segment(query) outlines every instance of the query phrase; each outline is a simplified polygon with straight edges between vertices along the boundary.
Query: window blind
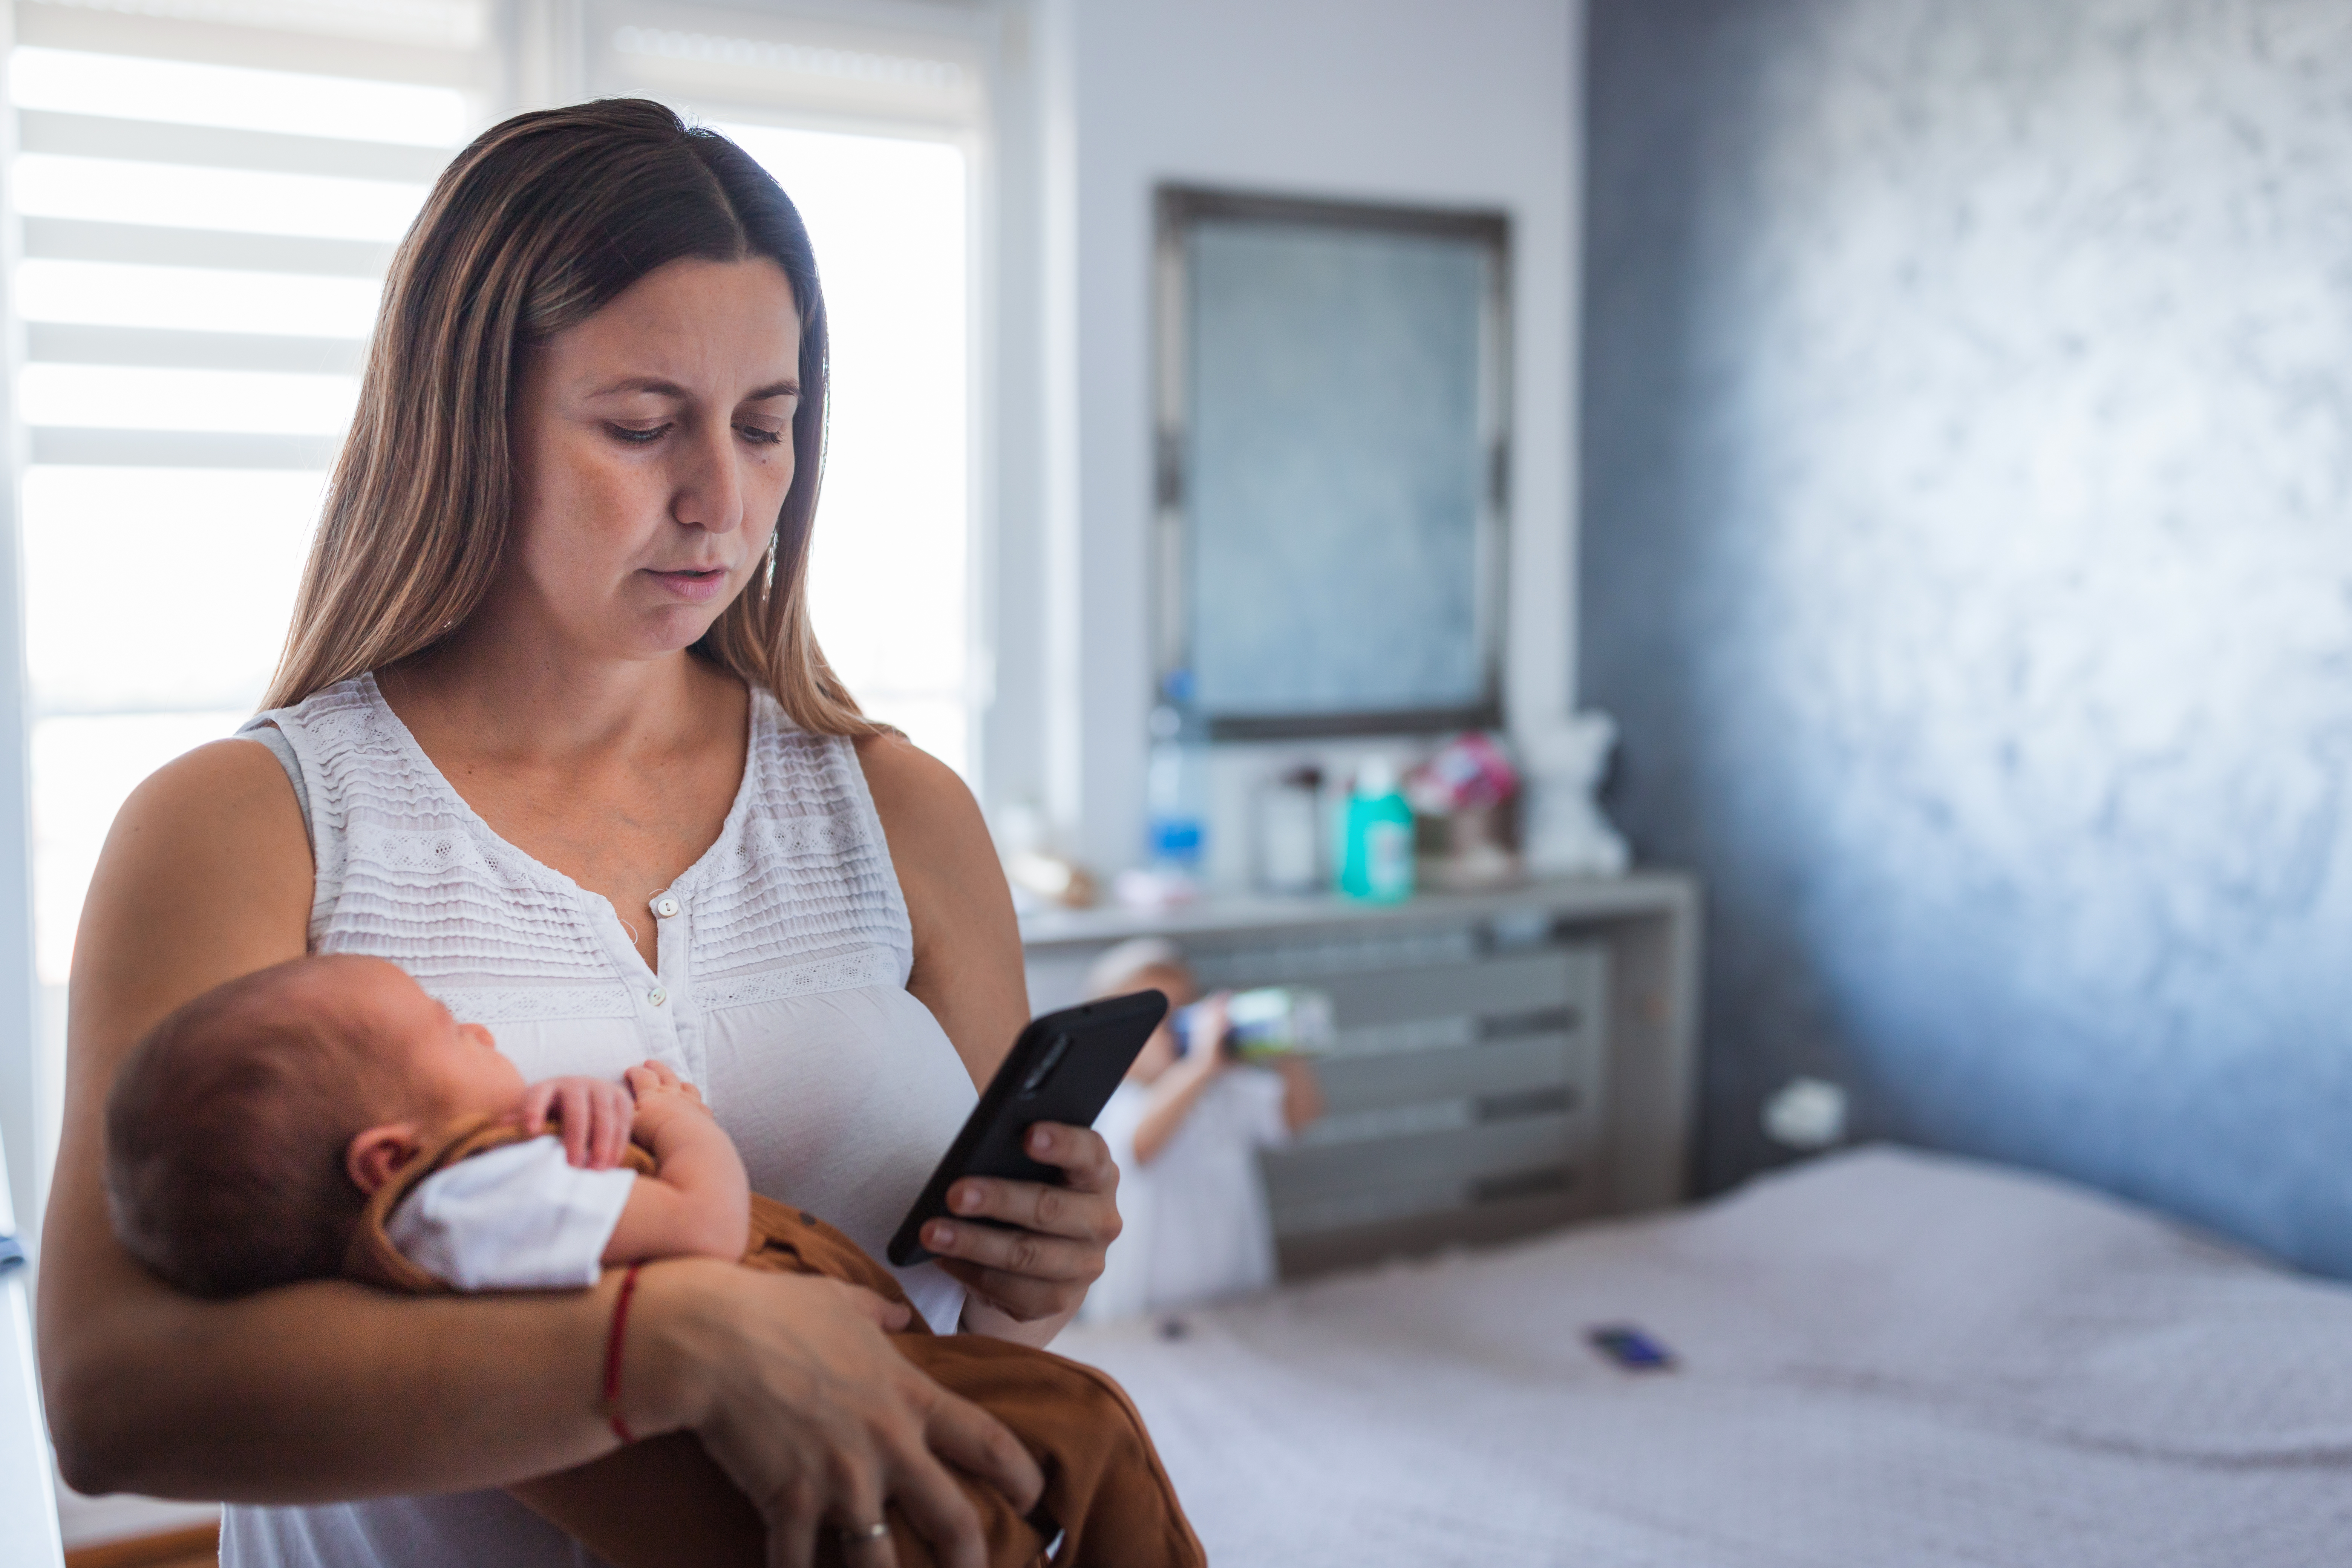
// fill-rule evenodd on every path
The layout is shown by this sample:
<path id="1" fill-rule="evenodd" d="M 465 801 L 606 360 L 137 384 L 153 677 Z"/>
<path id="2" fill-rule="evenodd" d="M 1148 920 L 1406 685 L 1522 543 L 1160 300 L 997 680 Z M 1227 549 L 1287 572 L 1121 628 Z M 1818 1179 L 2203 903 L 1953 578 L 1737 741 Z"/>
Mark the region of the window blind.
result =
<path id="1" fill-rule="evenodd" d="M 487 0 L 16 0 L 8 84 L 19 145 L 7 188 L 23 238 L 10 293 L 25 335 L 16 391 L 29 462 L 19 477 L 31 753 L 36 952 L 43 1010 L 36 1170 L 48 1170 L 62 1072 L 63 990 L 84 890 L 110 820 L 136 782 L 183 751 L 228 733 L 252 711 L 277 656 L 325 474 L 351 414 L 364 346 L 393 249 L 443 163 L 492 110 L 499 63 Z"/>

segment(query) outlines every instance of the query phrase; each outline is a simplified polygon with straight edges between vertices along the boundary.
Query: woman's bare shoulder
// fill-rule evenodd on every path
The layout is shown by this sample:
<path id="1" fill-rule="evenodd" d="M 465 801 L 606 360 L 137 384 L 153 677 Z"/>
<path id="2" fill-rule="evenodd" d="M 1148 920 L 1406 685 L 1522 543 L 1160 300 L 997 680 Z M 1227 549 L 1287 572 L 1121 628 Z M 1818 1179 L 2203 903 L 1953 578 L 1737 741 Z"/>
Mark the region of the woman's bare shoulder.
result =
<path id="1" fill-rule="evenodd" d="M 926 861 L 937 855 L 955 857 L 978 851 L 993 863 L 993 854 L 983 817 L 971 790 L 953 770 L 899 734 L 887 732 L 857 739 L 855 746 L 877 811 L 896 853 L 902 839 Z"/>
<path id="2" fill-rule="evenodd" d="M 309 842 L 291 781 L 271 749 L 259 741 L 234 738 L 205 743 L 163 765 L 139 785 L 125 801 L 108 839 L 108 849 L 146 854 L 219 851 L 230 847 L 219 836 L 229 829 L 238 856 L 282 857 L 290 852 L 308 865 Z"/>
<path id="3" fill-rule="evenodd" d="M 254 741 L 230 740 L 208 743 L 168 763 L 140 784 L 125 801 L 108 835 L 86 898 L 74 968 L 76 1010 L 125 1011 L 125 1026 L 162 1012 L 222 979 L 300 953 L 305 948 L 313 881 L 310 845 L 292 785 L 268 748 Z"/>

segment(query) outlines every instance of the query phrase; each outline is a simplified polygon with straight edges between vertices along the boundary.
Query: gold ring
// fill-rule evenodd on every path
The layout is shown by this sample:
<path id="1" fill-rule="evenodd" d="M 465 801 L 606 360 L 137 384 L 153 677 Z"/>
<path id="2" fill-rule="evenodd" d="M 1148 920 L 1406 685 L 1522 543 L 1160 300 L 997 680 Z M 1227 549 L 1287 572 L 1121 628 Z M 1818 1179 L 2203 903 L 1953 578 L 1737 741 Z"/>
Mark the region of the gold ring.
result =
<path id="1" fill-rule="evenodd" d="M 868 1525 L 844 1527 L 837 1531 L 838 1538 L 845 1544 L 849 1544 L 883 1540 L 888 1536 L 889 1531 L 887 1522 L 878 1521 Z"/>

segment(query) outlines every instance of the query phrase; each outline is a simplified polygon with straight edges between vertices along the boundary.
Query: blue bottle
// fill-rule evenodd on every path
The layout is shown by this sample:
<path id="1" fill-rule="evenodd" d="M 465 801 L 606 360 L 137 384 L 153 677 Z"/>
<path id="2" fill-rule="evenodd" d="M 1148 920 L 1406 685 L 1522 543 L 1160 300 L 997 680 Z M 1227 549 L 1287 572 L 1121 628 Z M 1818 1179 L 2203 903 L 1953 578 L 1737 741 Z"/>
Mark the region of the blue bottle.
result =
<path id="1" fill-rule="evenodd" d="M 1339 889 L 1347 897 L 1375 902 L 1397 902 L 1411 897 L 1414 885 L 1414 824 L 1412 811 L 1401 788 L 1395 767 L 1385 760 L 1375 759 L 1360 768 L 1345 811 Z"/>
<path id="2" fill-rule="evenodd" d="M 1150 720 L 1153 741 L 1147 771 L 1147 811 L 1150 862 L 1154 869 L 1198 881 L 1202 871 L 1207 842 L 1208 769 L 1205 748 L 1185 734 L 1184 718 L 1173 705 L 1163 704 L 1153 710 Z"/>

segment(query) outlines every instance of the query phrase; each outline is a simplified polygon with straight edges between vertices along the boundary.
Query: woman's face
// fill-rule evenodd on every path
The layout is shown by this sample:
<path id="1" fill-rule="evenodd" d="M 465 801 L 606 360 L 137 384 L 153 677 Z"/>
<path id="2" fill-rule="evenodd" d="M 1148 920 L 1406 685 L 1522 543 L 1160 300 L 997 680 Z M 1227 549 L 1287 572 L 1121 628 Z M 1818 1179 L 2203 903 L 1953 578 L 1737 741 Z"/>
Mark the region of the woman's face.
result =
<path id="1" fill-rule="evenodd" d="M 517 503 L 508 560 L 493 601 L 510 627 L 518 614 L 576 652 L 629 658 L 656 658 L 694 644 L 760 568 L 795 467 L 791 429 L 799 397 L 800 322 L 783 271 L 766 258 L 724 263 L 688 258 L 652 271 L 590 318 L 522 356 L 513 427 L 518 466 Z"/>

